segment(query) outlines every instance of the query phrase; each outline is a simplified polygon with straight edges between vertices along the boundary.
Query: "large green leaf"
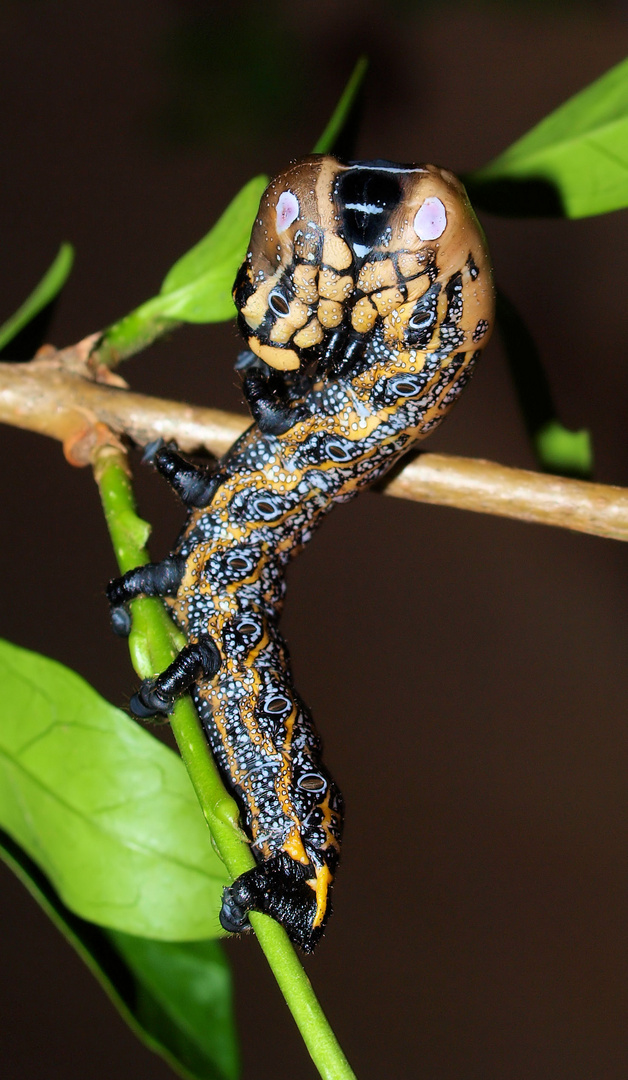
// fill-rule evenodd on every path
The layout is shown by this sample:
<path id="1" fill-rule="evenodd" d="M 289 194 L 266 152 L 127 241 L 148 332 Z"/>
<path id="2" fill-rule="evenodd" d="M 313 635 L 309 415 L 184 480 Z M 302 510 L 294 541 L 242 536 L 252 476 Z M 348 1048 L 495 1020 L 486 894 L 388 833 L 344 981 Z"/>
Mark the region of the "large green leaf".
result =
<path id="1" fill-rule="evenodd" d="M 210 940 L 198 942 L 162 942 L 123 934 L 117 931 L 108 931 L 108 936 L 131 969 L 140 976 L 133 1008 L 138 1021 L 147 1031 L 154 1031 L 181 1063 L 196 1077 L 224 1076 L 229 1078 L 238 1076 L 238 1057 L 232 1008 L 230 972 L 223 952 L 218 942 Z"/>
<path id="2" fill-rule="evenodd" d="M 162 1055 L 181 1076 L 202 1080 L 234 1080 L 238 1075 L 238 1054 L 232 1010 L 232 994 L 229 967 L 219 944 L 213 941 L 178 943 L 150 940 L 100 928 L 70 913 L 46 878 L 20 847 L 0 830 L 0 856 L 12 870 L 77 952 L 98 980 L 116 1008 L 138 1037 L 151 1049 Z"/>
<path id="3" fill-rule="evenodd" d="M 557 109 L 490 163 L 467 178 L 472 198 L 485 209 L 513 214 L 534 212 L 535 190 L 542 200 L 546 187 L 546 211 L 552 213 L 552 191 L 555 211 L 573 219 L 628 207 L 628 59 L 619 64 Z M 526 206 L 526 184 L 532 196 L 532 207 Z"/>
<path id="4" fill-rule="evenodd" d="M 194 940 L 220 934 L 217 916 L 227 875 L 211 844 L 210 837 L 185 769 L 175 754 L 102 698 L 75 673 L 40 655 L 0 641 L 0 681 L 3 691 L 0 730 L 0 824 L 43 870 L 70 909 L 90 921 L 136 935 L 169 940 Z"/>
<path id="5" fill-rule="evenodd" d="M 74 250 L 70 244 L 64 243 L 60 248 L 58 253 L 53 262 L 33 291 L 18 309 L 0 328 L 0 349 L 2 349 L 58 295 L 70 274 L 74 258 Z"/>

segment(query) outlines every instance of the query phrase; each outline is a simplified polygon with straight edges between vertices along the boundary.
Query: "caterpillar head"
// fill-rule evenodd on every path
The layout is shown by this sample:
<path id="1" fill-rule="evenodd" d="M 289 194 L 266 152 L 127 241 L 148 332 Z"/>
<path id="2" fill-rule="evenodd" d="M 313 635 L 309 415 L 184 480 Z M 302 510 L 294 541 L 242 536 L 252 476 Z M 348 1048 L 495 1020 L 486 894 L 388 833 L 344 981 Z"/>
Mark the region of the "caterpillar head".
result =
<path id="1" fill-rule="evenodd" d="M 251 350 L 271 368 L 294 371 L 310 359 L 333 358 L 353 343 L 365 342 L 377 327 L 389 349 L 427 346 L 426 333 L 439 318 L 439 288 L 459 271 L 466 301 L 464 315 L 458 323 L 469 343 L 488 340 L 495 310 L 490 265 L 484 237 L 460 181 L 449 172 L 432 165 L 407 166 L 381 161 L 344 164 L 332 157 L 314 155 L 292 164 L 272 181 L 262 196 L 247 255 L 233 286 L 240 326 Z M 433 285 L 427 301 L 420 303 Z"/>

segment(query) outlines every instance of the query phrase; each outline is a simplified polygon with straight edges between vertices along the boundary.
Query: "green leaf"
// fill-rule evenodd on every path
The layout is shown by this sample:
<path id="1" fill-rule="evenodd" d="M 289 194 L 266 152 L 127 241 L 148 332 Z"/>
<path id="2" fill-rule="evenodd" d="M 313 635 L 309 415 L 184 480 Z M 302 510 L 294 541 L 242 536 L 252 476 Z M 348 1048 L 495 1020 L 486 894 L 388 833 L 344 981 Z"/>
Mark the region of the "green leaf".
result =
<path id="1" fill-rule="evenodd" d="M 485 209 L 518 215 L 517 199 L 526 185 L 537 186 L 540 193 L 543 186 L 557 196 L 554 211 L 575 219 L 628 207 L 628 58 L 619 64 L 557 109 L 490 163 L 468 177 L 471 198 Z M 508 185 L 512 185 L 510 205 L 508 198 Z"/>
<path id="2" fill-rule="evenodd" d="M 544 469 L 550 472 L 566 475 L 590 477 L 593 469 L 593 449 L 589 430 L 571 431 L 563 426 L 558 420 L 552 420 L 534 434 L 533 439 L 536 453 Z"/>
<path id="3" fill-rule="evenodd" d="M 175 263 L 166 276 L 160 290 L 163 295 L 194 283 L 206 273 L 222 269 L 223 274 L 230 274 L 229 291 L 232 286 L 237 271 L 245 256 L 253 222 L 262 194 L 268 183 L 268 178 L 262 174 L 249 181 L 235 197 L 209 233 Z"/>
<path id="4" fill-rule="evenodd" d="M 104 333 L 94 351 L 101 363 L 113 364 L 138 352 L 182 322 L 203 323 L 225 321 L 234 317 L 236 312 L 232 297 L 232 289 L 237 272 L 246 255 L 251 230 L 261 196 L 269 180 L 261 174 L 248 182 L 235 197 L 208 234 L 174 264 L 163 282 L 160 293 L 109 327 Z"/>
<path id="5" fill-rule="evenodd" d="M 174 264 L 163 282 L 159 297 L 142 307 L 148 308 L 160 300 L 159 311 L 161 317 L 194 323 L 225 321 L 235 316 L 232 289 L 237 272 L 246 255 L 252 226 L 261 196 L 267 185 L 269 179 L 261 174 L 248 182 L 235 197 L 211 231 L 196 245 Z"/>
<path id="6" fill-rule="evenodd" d="M 219 935 L 218 913 L 227 873 L 214 849 L 186 771 L 174 753 L 103 699 L 80 677 L 57 662 L 0 641 L 0 680 L 3 690 L 3 721 L 0 727 L 0 827 L 4 828 L 41 868 L 72 911 L 90 921 L 136 935 L 167 940 L 194 940 Z"/>
<path id="7" fill-rule="evenodd" d="M 343 92 L 325 129 L 315 145 L 313 152 L 319 154 L 326 154 L 332 152 L 337 141 L 356 102 L 357 97 L 364 81 L 369 62 L 367 56 L 361 56 L 357 62 Z"/>
<path id="8" fill-rule="evenodd" d="M 218 943 L 211 941 L 180 943 L 156 941 L 102 929 L 70 912 L 46 878 L 20 847 L 0 830 L 0 855 L 96 977 L 114 1005 L 137 1036 L 152 1050 L 162 1055 L 179 1075 L 197 1080 L 234 1080 L 238 1075 L 238 1054 L 232 1010 L 231 978 L 227 962 Z"/>
<path id="9" fill-rule="evenodd" d="M 70 274 L 74 258 L 74 249 L 69 243 L 62 244 L 54 261 L 36 287 L 20 307 L 5 323 L 0 326 L 0 349 L 2 349 L 58 295 Z"/>
<path id="10" fill-rule="evenodd" d="M 138 972 L 141 977 L 135 1000 L 136 1017 L 145 1030 L 155 1030 L 179 1061 L 196 1077 L 237 1077 L 239 1072 L 235 1028 L 232 1012 L 230 972 L 222 949 L 216 941 L 186 942 L 161 942 L 110 931 L 108 935 L 132 971 Z"/>

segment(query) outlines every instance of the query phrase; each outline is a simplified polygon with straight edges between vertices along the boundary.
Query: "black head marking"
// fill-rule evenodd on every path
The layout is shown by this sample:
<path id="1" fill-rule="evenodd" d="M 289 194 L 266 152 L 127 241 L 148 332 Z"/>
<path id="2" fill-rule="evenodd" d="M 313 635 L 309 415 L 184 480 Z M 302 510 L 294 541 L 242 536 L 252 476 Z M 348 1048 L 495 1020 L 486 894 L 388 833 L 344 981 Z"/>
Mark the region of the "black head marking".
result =
<path id="1" fill-rule="evenodd" d="M 402 191 L 400 180 L 394 172 L 365 168 L 354 168 L 341 173 L 335 185 L 335 194 L 342 217 L 342 233 L 360 259 L 368 252 L 383 234 L 391 214 L 401 201 Z"/>

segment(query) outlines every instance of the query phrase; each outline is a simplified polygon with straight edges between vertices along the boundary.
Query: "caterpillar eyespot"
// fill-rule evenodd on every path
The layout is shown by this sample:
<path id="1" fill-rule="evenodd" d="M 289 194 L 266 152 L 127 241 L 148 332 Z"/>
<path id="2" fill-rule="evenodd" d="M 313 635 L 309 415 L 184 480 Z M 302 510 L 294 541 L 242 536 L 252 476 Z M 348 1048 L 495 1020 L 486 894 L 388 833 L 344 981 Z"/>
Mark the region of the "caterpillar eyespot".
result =
<path id="1" fill-rule="evenodd" d="M 235 621 L 234 626 L 238 633 L 245 636 L 257 635 L 260 631 L 260 625 L 249 618 L 245 617 Z"/>
<path id="2" fill-rule="evenodd" d="M 412 330 L 419 330 L 424 329 L 432 324 L 436 320 L 435 312 L 431 311 L 421 311 L 415 313 L 408 321 L 408 328 Z"/>
<path id="3" fill-rule="evenodd" d="M 283 714 L 292 710 L 292 701 L 288 698 L 284 696 L 276 694 L 265 700 L 264 707 L 266 712 L 273 714 Z"/>
<path id="4" fill-rule="evenodd" d="M 328 441 L 326 446 L 328 455 L 333 461 L 338 463 L 350 461 L 352 456 L 350 446 L 342 445 L 337 442 Z"/>
<path id="5" fill-rule="evenodd" d="M 246 258 L 233 285 L 239 325 L 248 345 L 243 387 L 255 424 L 230 448 L 211 479 L 166 446 L 154 452 L 153 461 L 188 505 L 188 520 L 174 551 L 164 561 L 128 572 L 107 587 L 115 626 L 129 632 L 128 601 L 139 595 L 167 595 L 171 612 L 189 642 L 164 674 L 143 683 L 131 706 L 139 717 L 169 712 L 180 694 L 190 690 L 218 766 L 237 803 L 258 864 L 226 888 L 219 919 L 230 933 L 247 929 L 249 911 L 261 911 L 279 920 L 302 950 L 311 951 L 321 936 L 331 910 L 330 892 L 339 856 L 343 815 L 342 795 L 321 761 L 321 745 L 308 710 L 295 691 L 278 623 L 284 594 L 286 564 L 305 544 L 326 513 L 384 475 L 411 445 L 439 425 L 470 376 L 494 322 L 494 294 L 487 245 L 459 180 L 433 165 L 406 166 L 384 161 L 344 163 L 330 156 L 313 156 L 291 164 L 263 193 Z"/>
<path id="6" fill-rule="evenodd" d="M 227 559 L 227 563 L 231 570 L 235 571 L 252 569 L 253 567 L 249 561 L 239 556 Z"/>
<path id="7" fill-rule="evenodd" d="M 401 397 L 411 397 L 421 393 L 423 386 L 420 379 L 415 376 L 404 375 L 388 380 L 388 385 L 393 393 Z"/>
<path id="8" fill-rule="evenodd" d="M 289 301 L 285 295 L 280 289 L 276 288 L 269 295 L 268 305 L 272 312 L 279 317 L 284 317 L 288 315 L 290 311 Z"/>
<path id="9" fill-rule="evenodd" d="M 319 792 L 325 789 L 326 785 L 324 778 L 317 774 L 311 773 L 300 777 L 297 781 L 297 785 L 300 789 L 311 792 Z"/>
<path id="10" fill-rule="evenodd" d="M 254 516 L 258 516 L 266 521 L 271 521 L 281 516 L 284 510 L 282 504 L 279 499 L 275 499 L 264 497 L 251 500 L 251 511 Z"/>

